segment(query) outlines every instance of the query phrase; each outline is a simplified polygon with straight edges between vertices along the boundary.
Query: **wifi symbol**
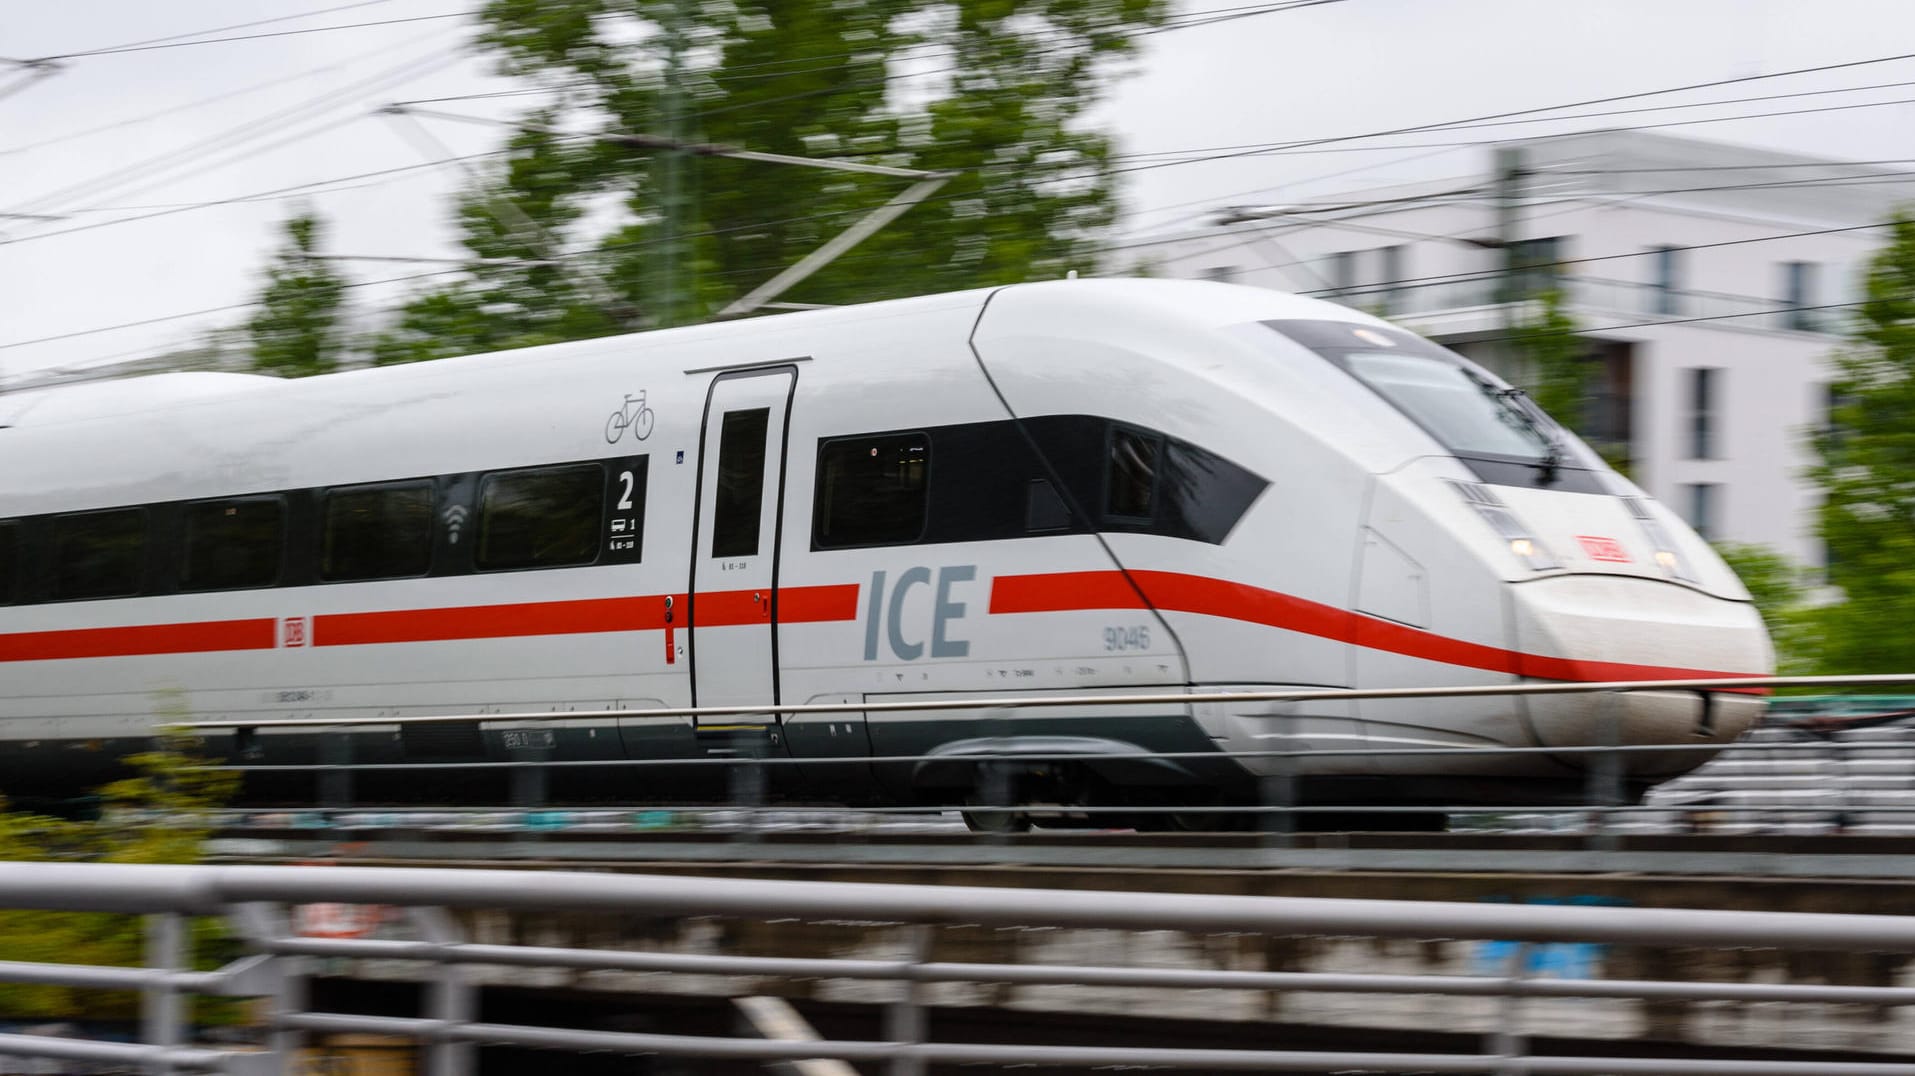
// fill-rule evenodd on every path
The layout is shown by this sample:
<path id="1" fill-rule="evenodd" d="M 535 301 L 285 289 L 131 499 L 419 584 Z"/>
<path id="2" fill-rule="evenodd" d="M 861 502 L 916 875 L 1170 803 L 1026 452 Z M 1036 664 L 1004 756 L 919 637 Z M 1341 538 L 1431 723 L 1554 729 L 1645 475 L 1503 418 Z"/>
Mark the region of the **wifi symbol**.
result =
<path id="1" fill-rule="evenodd" d="M 457 545 L 462 528 L 469 515 L 469 511 L 465 506 L 456 504 L 450 506 L 441 514 L 449 532 L 449 540 L 451 544 Z"/>

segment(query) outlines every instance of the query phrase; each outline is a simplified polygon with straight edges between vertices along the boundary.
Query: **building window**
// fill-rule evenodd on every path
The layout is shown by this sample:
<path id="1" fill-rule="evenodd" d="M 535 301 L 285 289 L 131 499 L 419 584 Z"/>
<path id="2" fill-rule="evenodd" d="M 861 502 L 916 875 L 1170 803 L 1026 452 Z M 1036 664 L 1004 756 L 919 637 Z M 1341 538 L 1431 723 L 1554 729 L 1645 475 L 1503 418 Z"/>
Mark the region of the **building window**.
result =
<path id="1" fill-rule="evenodd" d="M 1686 518 L 1697 534 L 1706 540 L 1715 540 L 1718 523 L 1718 519 L 1721 508 L 1720 486 L 1711 482 L 1685 485 L 1684 490 L 1687 509 Z"/>
<path id="2" fill-rule="evenodd" d="M 147 521 L 144 509 L 132 508 L 54 517 L 53 536 L 55 599 L 68 600 L 130 596 L 140 592 L 144 578 Z"/>
<path id="3" fill-rule="evenodd" d="M 1678 296 L 1680 287 L 1678 257 L 1679 248 L 1671 246 L 1658 246 L 1651 249 L 1654 276 L 1650 299 L 1650 312 L 1660 315 L 1677 315 L 1680 311 Z"/>
<path id="4" fill-rule="evenodd" d="M 479 534 L 475 564 L 480 570 L 499 570 L 560 567 L 592 563 L 597 558 L 605 488 L 603 468 L 597 463 L 499 473 L 487 476 L 481 485 Z"/>
<path id="5" fill-rule="evenodd" d="M 825 548 L 913 544 L 923 537 L 927 516 L 929 439 L 925 433 L 914 432 L 830 440 L 820 447 L 814 527 L 814 548 Z"/>
<path id="6" fill-rule="evenodd" d="M 284 546 L 284 505 L 280 497 L 254 497 L 186 505 L 184 512 L 185 540 L 181 588 L 190 591 L 237 589 L 271 586 L 279 582 Z"/>
<path id="7" fill-rule="evenodd" d="M 1378 278 L 1381 284 L 1379 301 L 1382 311 L 1386 314 L 1398 312 L 1401 302 L 1400 282 L 1407 279 L 1405 264 L 1405 248 L 1402 244 L 1378 248 Z"/>
<path id="8" fill-rule="evenodd" d="M 1356 289 L 1356 251 L 1341 251 L 1328 255 L 1328 266 L 1327 279 L 1332 297 L 1345 296 Z"/>
<path id="9" fill-rule="evenodd" d="M 1716 420 L 1721 371 L 1715 368 L 1693 368 L 1688 371 L 1688 409 L 1689 459 L 1716 459 Z"/>
<path id="10" fill-rule="evenodd" d="M 1785 328 L 1800 331 L 1816 331 L 1819 327 L 1818 311 L 1812 309 L 1816 304 L 1816 262 L 1785 262 L 1783 266 L 1784 313 L 1783 320 Z"/>
<path id="11" fill-rule="evenodd" d="M 320 574 L 323 580 L 339 582 L 426 575 L 430 566 L 433 528 L 433 490 L 429 481 L 414 482 L 332 490 L 326 495 L 322 531 Z"/>
<path id="12" fill-rule="evenodd" d="M 1563 237 L 1542 237 L 1515 241 L 1509 244 L 1506 251 L 1508 262 L 1508 292 L 1506 299 L 1513 302 L 1528 299 L 1559 288 L 1559 264 L 1563 256 Z"/>
<path id="13" fill-rule="evenodd" d="M 12 604 L 18 600 L 19 584 L 19 525 L 14 522 L 0 523 L 0 605 Z"/>

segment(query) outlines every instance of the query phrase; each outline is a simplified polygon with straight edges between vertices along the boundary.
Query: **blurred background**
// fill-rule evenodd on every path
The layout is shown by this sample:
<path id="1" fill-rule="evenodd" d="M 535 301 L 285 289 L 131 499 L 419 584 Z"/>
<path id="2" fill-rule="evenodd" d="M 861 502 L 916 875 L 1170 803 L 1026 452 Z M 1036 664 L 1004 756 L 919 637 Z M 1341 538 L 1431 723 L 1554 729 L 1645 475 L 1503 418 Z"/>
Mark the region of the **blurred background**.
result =
<path id="1" fill-rule="evenodd" d="M 0 57 L 0 389 L 176 369 L 258 370 L 292 376 L 811 307 L 1094 272 L 1204 278 L 1318 295 L 1385 315 L 1498 369 L 1721 547 L 1758 594 L 1790 672 L 1871 672 L 1908 666 L 1903 610 L 1915 601 L 1908 551 L 1915 448 L 1902 446 L 1914 238 L 1897 209 L 1910 197 L 1915 58 L 1882 45 L 1915 28 L 1915 11 L 1891 0 L 1616 2 L 1548 10 L 1514 0 L 1294 0 L 1244 5 L 1129 0 L 781 3 L 510 0 L 463 6 L 419 0 L 263 5 L 211 0 L 162 6 L 115 0 L 15 12 Z"/>

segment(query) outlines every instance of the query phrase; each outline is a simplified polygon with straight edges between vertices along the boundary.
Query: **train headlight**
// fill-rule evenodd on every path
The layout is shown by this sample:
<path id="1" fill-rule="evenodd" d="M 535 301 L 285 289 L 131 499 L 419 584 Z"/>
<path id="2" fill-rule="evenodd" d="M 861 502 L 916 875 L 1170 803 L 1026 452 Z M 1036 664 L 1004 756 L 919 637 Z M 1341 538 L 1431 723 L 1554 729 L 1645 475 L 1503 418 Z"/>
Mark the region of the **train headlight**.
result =
<path id="1" fill-rule="evenodd" d="M 1532 570 L 1540 571 L 1561 567 L 1548 549 L 1496 495 L 1488 486 L 1480 483 L 1451 481 L 1450 484 L 1459 494 L 1508 544 L 1511 553 L 1525 561 Z"/>
<path id="2" fill-rule="evenodd" d="M 1679 581 L 1693 584 L 1698 581 L 1678 551 L 1668 530 L 1655 518 L 1641 498 L 1624 496 L 1623 502 L 1640 526 L 1652 549 L 1654 562 L 1670 577 Z"/>

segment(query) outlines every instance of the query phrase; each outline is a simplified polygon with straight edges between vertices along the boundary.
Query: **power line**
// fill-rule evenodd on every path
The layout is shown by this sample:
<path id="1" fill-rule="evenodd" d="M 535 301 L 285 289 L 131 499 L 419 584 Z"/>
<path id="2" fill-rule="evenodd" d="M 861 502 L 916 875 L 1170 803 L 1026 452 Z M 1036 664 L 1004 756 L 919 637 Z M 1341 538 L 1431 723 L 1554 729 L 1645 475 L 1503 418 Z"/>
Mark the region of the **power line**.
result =
<path id="1" fill-rule="evenodd" d="M 418 37 L 370 51 L 349 60 L 328 62 L 290 75 L 280 76 L 233 90 L 152 112 L 22 145 L 0 149 L 0 157 L 15 155 L 131 126 L 213 104 L 245 96 L 259 91 L 335 70 L 412 45 L 426 38 Z M 382 3 L 390 0 L 365 0 Z"/>
<path id="2" fill-rule="evenodd" d="M 339 183 L 405 172 L 439 168 L 455 161 L 439 161 L 398 167 L 343 177 L 338 177 L 220 199 L 160 208 L 153 212 L 91 223 L 39 234 L 0 240 L 1 246 L 54 237 L 215 207 L 258 201 Z M 499 155 L 510 150 L 498 149 L 457 159 L 468 160 Z M 355 120 L 363 117 L 350 117 Z"/>
<path id="3" fill-rule="evenodd" d="M 145 45 L 137 45 L 61 54 L 47 59 L 62 60 L 204 45 L 275 38 L 325 32 L 455 18 L 461 18 L 479 13 L 479 9 L 468 9 L 460 11 L 421 16 L 334 25 L 276 32 Z"/>
<path id="4" fill-rule="evenodd" d="M 202 30 L 131 42 L 65 55 L 79 55 L 137 48 L 206 35 L 296 20 L 389 2 L 389 0 L 357 0 L 351 3 L 289 15 L 222 26 Z"/>
<path id="5" fill-rule="evenodd" d="M 229 128 L 208 137 L 60 188 L 14 207 L 15 211 L 32 211 L 59 205 L 81 195 L 97 196 L 108 191 L 120 190 L 120 196 L 177 182 L 181 179 L 231 164 L 267 150 L 261 149 L 211 163 L 204 159 L 207 154 L 235 148 L 255 138 L 277 132 L 350 103 L 356 95 L 377 93 L 409 82 L 462 59 L 462 51 L 453 48 L 410 59 L 343 86 Z M 321 132 L 311 131 L 273 143 L 268 149 Z M 159 180 L 154 177 L 192 164 L 187 172 Z M 342 125 L 336 122 L 323 130 Z"/>
<path id="6" fill-rule="evenodd" d="M 259 305 L 256 301 L 252 301 L 161 316 L 32 339 L 0 343 L 0 351 L 8 350 L 198 317 L 247 309 Z M 343 284 L 347 288 L 369 287 L 446 275 L 463 271 L 458 269 L 432 271 L 370 281 Z"/>
<path id="7" fill-rule="evenodd" d="M 1500 120 L 1543 113 L 1742 83 L 1915 59 L 1915 52 L 1801 68 L 1767 74 L 1736 77 L 1527 108 L 1444 121 L 1391 128 L 1358 134 L 1327 137 L 1272 144 L 1274 148 L 1296 148 L 1370 139 L 1394 135 L 1453 129 L 1466 129 L 1471 125 L 1481 125 Z M 1185 161 L 1164 162 L 1132 168 L 1126 171 L 1142 171 L 1174 164 L 1193 163 L 1255 155 L 1257 150 L 1245 150 Z"/>

